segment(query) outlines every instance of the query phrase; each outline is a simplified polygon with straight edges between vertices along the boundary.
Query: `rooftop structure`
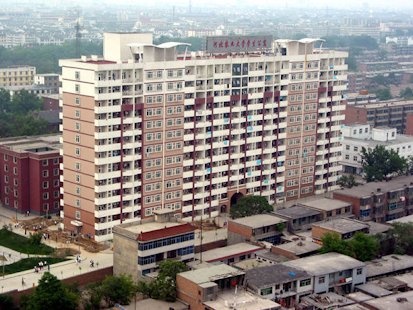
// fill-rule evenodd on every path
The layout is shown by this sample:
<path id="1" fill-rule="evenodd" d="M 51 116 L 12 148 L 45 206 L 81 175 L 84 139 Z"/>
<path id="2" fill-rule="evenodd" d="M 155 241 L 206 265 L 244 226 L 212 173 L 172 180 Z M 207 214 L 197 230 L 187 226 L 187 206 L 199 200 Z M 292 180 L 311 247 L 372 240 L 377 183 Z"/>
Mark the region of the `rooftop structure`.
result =
<path id="1" fill-rule="evenodd" d="M 262 247 L 255 245 L 247 243 L 238 243 L 224 247 L 213 249 L 208 251 L 202 252 L 202 260 L 209 263 L 216 262 L 222 262 L 227 264 L 231 264 L 240 261 L 251 258 L 255 258 L 255 253 L 262 250 Z M 195 258 L 200 258 L 201 254 L 197 254 Z"/>
<path id="2" fill-rule="evenodd" d="M 374 297 L 368 294 L 364 293 L 360 291 L 358 291 L 346 295 L 346 297 L 350 299 L 355 301 L 357 303 L 361 303 L 361 302 L 369 300 L 374 299 Z"/>
<path id="3" fill-rule="evenodd" d="M 230 277 L 234 277 L 246 274 L 244 272 L 232 267 L 225 264 L 219 264 L 217 265 L 212 265 L 206 268 L 199 269 L 195 270 L 187 271 L 179 274 L 179 276 L 188 280 L 196 284 L 205 284 Z"/>
<path id="4" fill-rule="evenodd" d="M 358 285 L 356 288 L 357 290 L 368 294 L 374 297 L 382 297 L 387 296 L 393 294 L 393 292 L 383 288 L 376 284 L 372 283 L 365 283 L 367 284 Z"/>
<path id="5" fill-rule="evenodd" d="M 371 310 L 386 310 L 390 309 L 405 310 L 409 310 L 413 309 L 413 291 L 409 291 L 407 292 L 401 293 L 380 298 L 373 299 L 365 302 L 364 303 L 367 308 Z"/>
<path id="6" fill-rule="evenodd" d="M 275 216 L 267 214 L 257 214 L 259 215 L 254 215 L 237 219 L 232 220 L 232 222 L 254 229 L 262 227 L 276 225 L 281 223 L 285 223 L 286 221 L 285 219 Z"/>
<path id="7" fill-rule="evenodd" d="M 277 254 L 284 255 L 290 258 L 295 258 L 304 257 L 309 255 L 316 254 L 320 250 L 321 246 L 315 242 L 303 240 L 289 242 L 273 246 L 271 249 L 272 252 Z"/>
<path id="8" fill-rule="evenodd" d="M 389 255 L 381 257 L 381 258 L 366 262 L 367 278 L 376 278 L 381 277 L 385 275 L 388 275 L 402 271 L 407 271 L 413 269 L 413 261 L 411 256 L 405 255 L 400 255 L 392 254 L 394 255 Z"/>
<path id="9" fill-rule="evenodd" d="M 352 237 L 355 233 L 359 232 L 368 233 L 369 231 L 369 225 L 365 223 L 356 220 L 343 218 L 334 219 L 329 221 L 313 224 L 312 233 L 313 238 L 317 240 L 321 240 L 325 233 L 336 233 L 343 239 L 348 239 Z"/>
<path id="10" fill-rule="evenodd" d="M 345 270 L 357 268 L 366 266 L 366 264 L 348 256 L 336 253 L 328 253 L 326 254 L 316 255 L 286 262 L 283 263 L 284 265 L 289 266 L 303 270 L 311 274 L 316 276 L 326 274 L 330 274 Z"/>
<path id="11" fill-rule="evenodd" d="M 350 305 L 355 303 L 354 301 L 343 296 L 339 295 L 335 293 L 331 292 L 317 295 L 311 295 L 302 297 L 300 304 L 301 307 L 313 307 L 320 310 L 325 309 L 331 309 L 340 308 L 344 306 Z"/>

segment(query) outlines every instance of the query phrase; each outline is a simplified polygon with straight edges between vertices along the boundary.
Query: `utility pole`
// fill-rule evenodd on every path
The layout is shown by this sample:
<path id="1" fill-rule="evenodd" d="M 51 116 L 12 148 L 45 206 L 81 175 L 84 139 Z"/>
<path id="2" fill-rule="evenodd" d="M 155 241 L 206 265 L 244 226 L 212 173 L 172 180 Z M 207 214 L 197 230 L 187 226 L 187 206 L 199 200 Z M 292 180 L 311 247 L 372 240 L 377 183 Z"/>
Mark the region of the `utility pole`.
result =
<path id="1" fill-rule="evenodd" d="M 80 47 L 81 43 L 80 22 L 80 12 L 78 8 L 77 13 L 77 18 L 75 28 L 76 33 L 75 36 L 76 53 L 76 57 L 80 57 Z"/>

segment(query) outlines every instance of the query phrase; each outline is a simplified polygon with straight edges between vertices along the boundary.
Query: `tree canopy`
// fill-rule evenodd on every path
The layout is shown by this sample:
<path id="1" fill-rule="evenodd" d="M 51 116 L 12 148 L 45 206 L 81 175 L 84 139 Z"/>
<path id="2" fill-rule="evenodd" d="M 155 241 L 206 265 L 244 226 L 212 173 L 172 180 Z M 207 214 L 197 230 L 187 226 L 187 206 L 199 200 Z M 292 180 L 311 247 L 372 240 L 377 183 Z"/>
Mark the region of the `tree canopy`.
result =
<path id="1" fill-rule="evenodd" d="M 337 184 L 343 187 L 347 188 L 351 188 L 358 185 L 353 174 L 349 174 L 351 175 L 343 175 L 338 179 Z"/>
<path id="2" fill-rule="evenodd" d="M 408 87 L 405 87 L 407 88 L 401 90 L 400 93 L 400 97 L 404 98 L 405 99 L 412 99 L 413 97 L 413 92 L 412 88 Z"/>
<path id="3" fill-rule="evenodd" d="M 105 300 L 110 307 L 117 303 L 125 305 L 125 304 L 129 304 L 134 294 L 135 294 L 136 288 L 131 277 L 124 275 L 118 276 L 109 276 L 104 279 L 100 287 L 101 295 Z"/>
<path id="4" fill-rule="evenodd" d="M 376 97 L 380 100 L 388 100 L 393 98 L 393 97 L 391 93 L 389 88 L 379 88 L 375 90 L 372 90 L 372 92 L 376 94 Z"/>
<path id="5" fill-rule="evenodd" d="M 38 285 L 32 294 L 27 297 L 22 303 L 22 308 L 26 310 L 37 310 L 50 309 L 69 310 L 73 310 L 77 309 L 79 296 L 62 283 L 57 277 L 53 275 L 46 271 L 39 281 Z"/>
<path id="6" fill-rule="evenodd" d="M 251 196 L 246 196 L 240 197 L 235 205 L 231 207 L 230 212 L 232 218 L 239 218 L 258 214 L 267 213 L 273 211 L 273 207 L 270 205 L 265 197 L 257 196 L 249 195 Z"/>
<path id="7" fill-rule="evenodd" d="M 14 94 L 13 98 L 11 98 L 9 92 L 4 89 L 0 89 L 0 138 L 7 137 L 29 135 L 37 135 L 49 133 L 48 125 L 46 121 L 33 116 L 33 112 L 40 110 L 42 104 L 40 99 L 36 95 L 32 94 L 25 90 L 22 90 Z"/>
<path id="8" fill-rule="evenodd" d="M 365 233 L 358 232 L 350 239 L 346 240 L 342 240 L 337 233 L 326 233 L 322 238 L 322 242 L 323 246 L 321 249 L 321 253 L 335 252 L 350 256 L 356 259 L 363 261 L 367 261 L 372 259 L 376 257 L 378 253 L 379 249 L 379 243 L 375 237 L 364 234 Z"/>
<path id="9" fill-rule="evenodd" d="M 159 266 L 159 273 L 156 279 L 152 282 L 148 283 L 141 281 L 137 284 L 137 291 L 151 298 L 156 299 L 164 300 L 170 302 L 176 301 L 176 275 L 187 270 L 186 266 L 183 262 L 179 261 L 171 260 L 167 260 L 161 262 Z"/>
<path id="10" fill-rule="evenodd" d="M 377 181 L 381 181 L 390 176 L 394 174 L 400 175 L 406 173 L 408 169 L 408 160 L 400 156 L 397 152 L 392 149 L 388 150 L 383 145 L 379 145 L 372 149 L 367 149 L 363 147 L 361 152 L 362 158 L 362 165 L 364 173 L 364 177 L 367 182 Z"/>

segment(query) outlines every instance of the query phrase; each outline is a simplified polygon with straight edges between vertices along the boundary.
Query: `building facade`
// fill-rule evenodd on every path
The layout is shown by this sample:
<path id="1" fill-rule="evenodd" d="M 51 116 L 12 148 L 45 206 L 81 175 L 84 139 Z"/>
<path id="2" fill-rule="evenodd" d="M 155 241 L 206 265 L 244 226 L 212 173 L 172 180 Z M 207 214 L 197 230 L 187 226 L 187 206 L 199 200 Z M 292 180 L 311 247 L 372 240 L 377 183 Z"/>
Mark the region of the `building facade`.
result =
<path id="1" fill-rule="evenodd" d="M 179 260 L 185 262 L 193 260 L 194 256 L 195 237 L 194 228 L 188 223 L 180 223 L 170 216 L 170 211 L 166 212 L 162 211 L 156 211 L 155 221 L 134 222 L 116 226 L 114 229 L 114 237 L 113 241 L 114 251 L 114 274 L 118 275 L 123 274 L 131 275 L 135 281 L 141 277 L 157 270 L 160 262 L 169 259 Z"/>
<path id="2" fill-rule="evenodd" d="M 373 103 L 361 104 L 347 105 L 345 112 L 345 125 L 364 124 L 369 124 L 373 127 L 381 127 L 386 126 L 388 127 L 397 128 L 397 132 L 401 134 L 406 133 L 409 125 L 408 120 L 408 116 L 413 113 L 413 100 L 400 100 L 398 101 L 393 100 L 389 101 L 385 101 Z"/>
<path id="3" fill-rule="evenodd" d="M 392 150 L 398 153 L 401 157 L 408 158 L 413 155 L 413 136 L 398 134 L 396 128 L 371 128 L 371 124 L 363 125 L 357 124 L 343 127 L 342 131 L 343 135 L 343 159 L 342 163 L 344 172 L 355 174 L 362 174 L 362 157 L 361 152 L 363 148 L 368 149 L 373 149 L 377 146 L 383 146 L 388 150 Z"/>
<path id="4" fill-rule="evenodd" d="M 70 230 L 74 229 L 69 222 L 76 220 L 82 222 L 83 232 L 89 233 L 97 240 L 111 239 L 113 225 L 152 216 L 153 211 L 162 208 L 173 209 L 187 221 L 198 220 L 202 217 L 214 217 L 223 212 L 227 212 L 240 196 L 252 194 L 265 196 L 271 204 L 336 189 L 341 167 L 340 125 L 344 117 L 342 95 L 346 88 L 347 53 L 314 49 L 314 40 L 265 42 L 268 48 L 246 52 L 200 52 L 179 56 L 176 51 L 177 44 L 167 43 L 156 46 L 152 45 L 152 36 L 148 34 L 132 34 L 106 33 L 103 58 L 87 58 L 59 61 L 62 68 L 62 82 L 64 181 L 64 207 L 65 227 Z M 263 46 L 264 41 L 254 42 Z"/>
<path id="5" fill-rule="evenodd" d="M 0 140 L 0 203 L 5 207 L 16 211 L 16 213 L 25 213 L 29 212 L 34 214 L 45 215 L 60 212 L 60 167 L 61 159 L 60 152 L 59 135 L 52 136 L 11 138 Z"/>
<path id="6" fill-rule="evenodd" d="M 15 67 L 0 68 L 0 87 L 3 88 L 9 86 L 28 86 L 34 84 L 34 77 L 36 73 L 36 68 L 31 66 L 17 66 Z"/>
<path id="7" fill-rule="evenodd" d="M 349 189 L 340 190 L 333 193 L 334 199 L 345 201 L 352 204 L 353 213 L 357 219 L 365 221 L 373 221 L 381 223 L 399 218 L 404 216 L 413 214 L 413 177 L 410 176 L 396 178 L 387 182 L 373 182 L 369 183 Z"/>

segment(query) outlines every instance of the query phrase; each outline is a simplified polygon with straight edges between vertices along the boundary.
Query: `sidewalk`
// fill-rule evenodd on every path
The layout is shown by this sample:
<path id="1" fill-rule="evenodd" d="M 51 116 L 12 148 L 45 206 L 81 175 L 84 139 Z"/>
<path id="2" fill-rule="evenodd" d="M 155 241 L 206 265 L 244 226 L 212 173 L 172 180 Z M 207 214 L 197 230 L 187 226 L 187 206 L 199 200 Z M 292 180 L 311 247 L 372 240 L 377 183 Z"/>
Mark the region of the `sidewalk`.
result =
<path id="1" fill-rule="evenodd" d="M 99 253 L 89 253 L 81 256 L 82 260 L 80 264 L 76 263 L 74 258 L 67 261 L 51 265 L 50 272 L 59 279 L 64 279 L 97 270 L 113 266 L 113 256 L 112 252 L 103 252 Z M 4 293 L 15 290 L 23 290 L 32 287 L 37 286 L 38 281 L 47 269 L 46 267 L 43 271 L 36 273 L 32 269 L 9 275 L 0 278 L 0 283 L 1 293 Z M 95 263 L 95 267 L 90 267 L 90 259 L 93 259 Z"/>

